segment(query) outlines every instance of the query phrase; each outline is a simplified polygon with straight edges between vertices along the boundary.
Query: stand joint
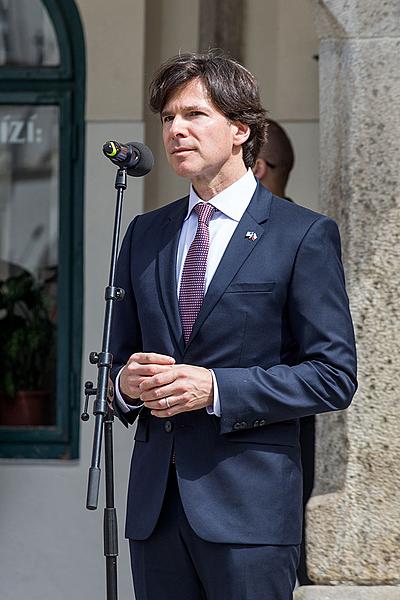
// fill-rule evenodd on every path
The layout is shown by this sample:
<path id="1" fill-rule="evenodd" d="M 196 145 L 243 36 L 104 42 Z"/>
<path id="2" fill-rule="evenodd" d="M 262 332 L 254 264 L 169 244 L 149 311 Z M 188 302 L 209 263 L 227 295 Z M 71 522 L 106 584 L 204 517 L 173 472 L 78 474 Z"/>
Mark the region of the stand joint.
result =
<path id="1" fill-rule="evenodd" d="M 105 289 L 105 299 L 106 301 L 110 300 L 114 300 L 118 301 L 123 299 L 125 295 L 125 290 L 119 287 L 113 286 L 107 286 Z"/>

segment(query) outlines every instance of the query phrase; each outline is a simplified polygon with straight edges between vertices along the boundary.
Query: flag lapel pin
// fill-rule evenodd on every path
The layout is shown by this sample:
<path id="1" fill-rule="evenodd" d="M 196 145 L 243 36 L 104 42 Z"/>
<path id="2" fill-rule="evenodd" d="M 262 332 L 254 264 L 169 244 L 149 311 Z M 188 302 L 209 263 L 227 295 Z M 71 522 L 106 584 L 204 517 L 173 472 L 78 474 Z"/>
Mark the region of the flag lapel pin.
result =
<path id="1" fill-rule="evenodd" d="M 245 235 L 245 238 L 251 241 L 255 241 L 257 238 L 257 234 L 255 232 L 251 231 L 247 231 Z"/>

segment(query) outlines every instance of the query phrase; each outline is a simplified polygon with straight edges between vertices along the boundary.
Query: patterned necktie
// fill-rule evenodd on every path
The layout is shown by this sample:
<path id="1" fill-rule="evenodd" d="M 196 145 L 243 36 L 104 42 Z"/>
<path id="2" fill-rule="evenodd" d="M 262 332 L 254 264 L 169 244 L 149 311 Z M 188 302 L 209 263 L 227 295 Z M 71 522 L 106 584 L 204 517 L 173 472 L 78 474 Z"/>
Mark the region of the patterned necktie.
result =
<path id="1" fill-rule="evenodd" d="M 205 288 L 205 278 L 207 258 L 209 249 L 209 222 L 213 214 L 217 210 L 213 206 L 207 203 L 200 203 L 194 206 L 194 210 L 198 216 L 198 225 L 196 233 L 185 260 L 182 273 L 179 297 L 179 308 L 183 330 L 184 342 L 188 342 L 192 329 L 201 307 L 203 300 Z"/>

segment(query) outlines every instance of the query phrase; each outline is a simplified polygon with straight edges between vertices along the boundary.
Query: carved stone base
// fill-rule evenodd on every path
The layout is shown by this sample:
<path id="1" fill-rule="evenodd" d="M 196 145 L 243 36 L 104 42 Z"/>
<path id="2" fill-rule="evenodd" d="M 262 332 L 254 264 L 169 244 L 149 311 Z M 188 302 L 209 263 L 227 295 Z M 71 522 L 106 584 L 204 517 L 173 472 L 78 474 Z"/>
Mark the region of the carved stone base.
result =
<path id="1" fill-rule="evenodd" d="M 294 600 L 398 600 L 400 597 L 400 586 L 344 586 L 338 585 L 336 586 L 302 586 L 297 589 L 294 594 Z"/>

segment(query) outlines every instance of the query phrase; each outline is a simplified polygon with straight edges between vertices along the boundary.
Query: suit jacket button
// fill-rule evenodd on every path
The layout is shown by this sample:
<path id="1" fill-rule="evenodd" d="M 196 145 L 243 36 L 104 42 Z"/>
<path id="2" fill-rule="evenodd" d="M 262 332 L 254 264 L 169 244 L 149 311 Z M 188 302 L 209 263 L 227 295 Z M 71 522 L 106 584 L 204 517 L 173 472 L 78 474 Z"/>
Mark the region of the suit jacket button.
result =
<path id="1" fill-rule="evenodd" d="M 235 423 L 234 424 L 232 428 L 234 429 L 232 430 L 237 430 L 241 429 L 241 423 L 237 422 Z"/>
<path id="2" fill-rule="evenodd" d="M 264 426 L 266 424 L 266 420 L 262 419 L 259 421 L 259 426 Z"/>
<path id="3" fill-rule="evenodd" d="M 260 426 L 260 422 L 257 420 L 256 419 L 253 423 L 253 427 L 257 427 Z"/>
<path id="4" fill-rule="evenodd" d="M 247 428 L 247 422 L 244 421 L 240 423 L 240 428 L 243 429 Z"/>
<path id="5" fill-rule="evenodd" d="M 173 429 L 173 425 L 172 421 L 168 420 L 164 422 L 164 428 L 167 433 L 170 433 Z"/>

